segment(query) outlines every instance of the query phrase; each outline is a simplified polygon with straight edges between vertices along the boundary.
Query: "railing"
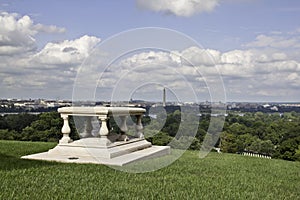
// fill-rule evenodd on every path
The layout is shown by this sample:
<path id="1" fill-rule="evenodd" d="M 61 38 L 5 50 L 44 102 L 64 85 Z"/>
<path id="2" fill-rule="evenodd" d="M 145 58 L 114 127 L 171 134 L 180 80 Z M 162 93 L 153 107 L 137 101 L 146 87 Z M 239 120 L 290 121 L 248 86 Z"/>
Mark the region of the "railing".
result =
<path id="1" fill-rule="evenodd" d="M 99 146 L 109 146 L 116 139 L 111 139 L 111 133 L 109 127 L 109 121 L 110 117 L 115 116 L 119 116 L 121 120 L 120 128 L 121 132 L 117 139 L 126 141 L 128 138 L 126 134 L 128 130 L 126 122 L 128 116 L 133 115 L 136 117 L 135 128 L 136 132 L 135 137 L 137 138 L 144 139 L 142 121 L 142 117 L 146 110 L 142 108 L 122 107 L 65 107 L 57 109 L 64 121 L 63 126 L 61 130 L 63 136 L 59 142 L 59 144 L 67 144 L 73 142 L 69 135 L 71 131 L 69 124 L 69 115 L 76 116 L 84 116 L 86 117 L 84 129 L 84 137 L 91 137 L 92 135 L 91 133 L 93 128 L 91 121 L 91 117 L 96 116 L 99 120 L 101 126 L 99 132 L 100 141 Z"/>

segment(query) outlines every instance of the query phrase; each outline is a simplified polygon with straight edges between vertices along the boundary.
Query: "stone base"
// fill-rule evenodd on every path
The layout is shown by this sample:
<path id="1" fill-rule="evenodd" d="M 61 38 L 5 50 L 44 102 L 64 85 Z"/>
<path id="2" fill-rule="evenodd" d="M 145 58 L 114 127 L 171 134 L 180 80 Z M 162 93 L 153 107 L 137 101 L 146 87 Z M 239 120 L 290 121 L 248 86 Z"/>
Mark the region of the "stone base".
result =
<path id="1" fill-rule="evenodd" d="M 54 161 L 69 163 L 89 163 L 122 166 L 129 163 L 139 160 L 161 156 L 170 154 L 170 146 L 155 146 L 150 143 L 144 139 L 139 139 L 137 138 L 126 141 L 115 142 L 106 147 L 106 145 L 102 146 L 100 138 L 85 138 L 66 144 L 58 144 L 55 148 L 51 149 L 47 152 L 24 156 L 21 158 L 27 159 Z"/>

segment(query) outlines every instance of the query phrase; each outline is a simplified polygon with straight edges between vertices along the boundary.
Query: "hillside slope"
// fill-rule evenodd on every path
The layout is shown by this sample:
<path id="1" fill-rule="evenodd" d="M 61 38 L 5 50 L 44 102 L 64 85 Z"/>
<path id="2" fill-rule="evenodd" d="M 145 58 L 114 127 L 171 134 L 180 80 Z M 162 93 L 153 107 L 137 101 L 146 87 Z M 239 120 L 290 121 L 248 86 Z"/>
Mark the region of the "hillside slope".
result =
<path id="1" fill-rule="evenodd" d="M 300 195 L 300 162 L 291 162 L 280 160 L 271 160 L 244 156 L 232 154 L 224 154 L 211 153 L 204 159 L 199 159 L 197 151 L 188 151 L 178 160 L 171 165 L 158 171 L 140 174 L 127 173 L 112 169 L 106 166 L 87 164 L 65 164 L 59 163 L 23 160 L 19 156 L 44 151 L 57 145 L 52 143 L 42 143 L 7 141 L 0 141 L 0 199 L 122 199 L 242 199 L 299 199 Z"/>

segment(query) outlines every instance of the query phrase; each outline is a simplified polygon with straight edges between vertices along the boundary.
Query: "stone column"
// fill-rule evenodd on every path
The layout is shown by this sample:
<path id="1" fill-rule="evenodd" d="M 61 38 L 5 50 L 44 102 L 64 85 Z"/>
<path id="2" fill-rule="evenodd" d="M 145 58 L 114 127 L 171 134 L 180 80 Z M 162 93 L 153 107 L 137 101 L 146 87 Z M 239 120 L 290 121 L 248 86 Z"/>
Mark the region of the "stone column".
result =
<path id="1" fill-rule="evenodd" d="M 70 139 L 69 135 L 71 131 L 68 121 L 68 115 L 62 114 L 61 115 L 62 119 L 63 117 L 64 122 L 63 126 L 61 130 L 62 134 L 63 132 L 63 137 L 59 140 L 59 144 L 66 144 L 72 142 L 71 137 Z"/>
<path id="2" fill-rule="evenodd" d="M 136 115 L 136 120 L 137 118 L 136 125 L 136 136 L 141 139 L 144 139 L 144 136 L 142 130 L 143 132 L 143 127 L 141 119 L 142 119 L 142 115 Z"/>
<path id="3" fill-rule="evenodd" d="M 91 120 L 92 117 L 86 116 L 88 117 L 85 117 L 84 131 L 82 135 L 83 138 L 91 137 L 92 135 L 91 133 L 93 129 L 92 125 Z"/>
<path id="4" fill-rule="evenodd" d="M 108 116 L 106 115 L 101 115 L 103 116 L 99 116 L 99 120 L 101 121 L 101 126 L 99 131 L 100 139 L 100 145 L 103 146 L 107 146 L 111 144 L 111 142 L 108 138 L 109 132 L 109 130 L 107 126 L 108 120 Z"/>

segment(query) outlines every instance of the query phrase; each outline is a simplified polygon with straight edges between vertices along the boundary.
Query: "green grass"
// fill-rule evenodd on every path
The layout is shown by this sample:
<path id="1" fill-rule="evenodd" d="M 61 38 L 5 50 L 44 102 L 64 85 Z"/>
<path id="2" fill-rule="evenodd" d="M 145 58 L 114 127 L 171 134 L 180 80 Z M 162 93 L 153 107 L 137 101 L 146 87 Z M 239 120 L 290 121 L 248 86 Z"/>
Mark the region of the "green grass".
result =
<path id="1" fill-rule="evenodd" d="M 0 141 L 0 199 L 294 199 L 300 199 L 300 162 L 291 162 L 280 160 L 272 160 L 249 157 L 245 157 L 240 155 L 211 153 L 204 159 L 199 159 L 197 151 L 188 151 L 178 160 L 168 167 L 152 172 L 139 174 L 127 173 L 113 169 L 103 165 L 83 164 L 66 164 L 53 162 L 49 162 L 25 160 L 20 159 L 20 156 L 45 151 L 55 146 L 55 143 Z"/>

